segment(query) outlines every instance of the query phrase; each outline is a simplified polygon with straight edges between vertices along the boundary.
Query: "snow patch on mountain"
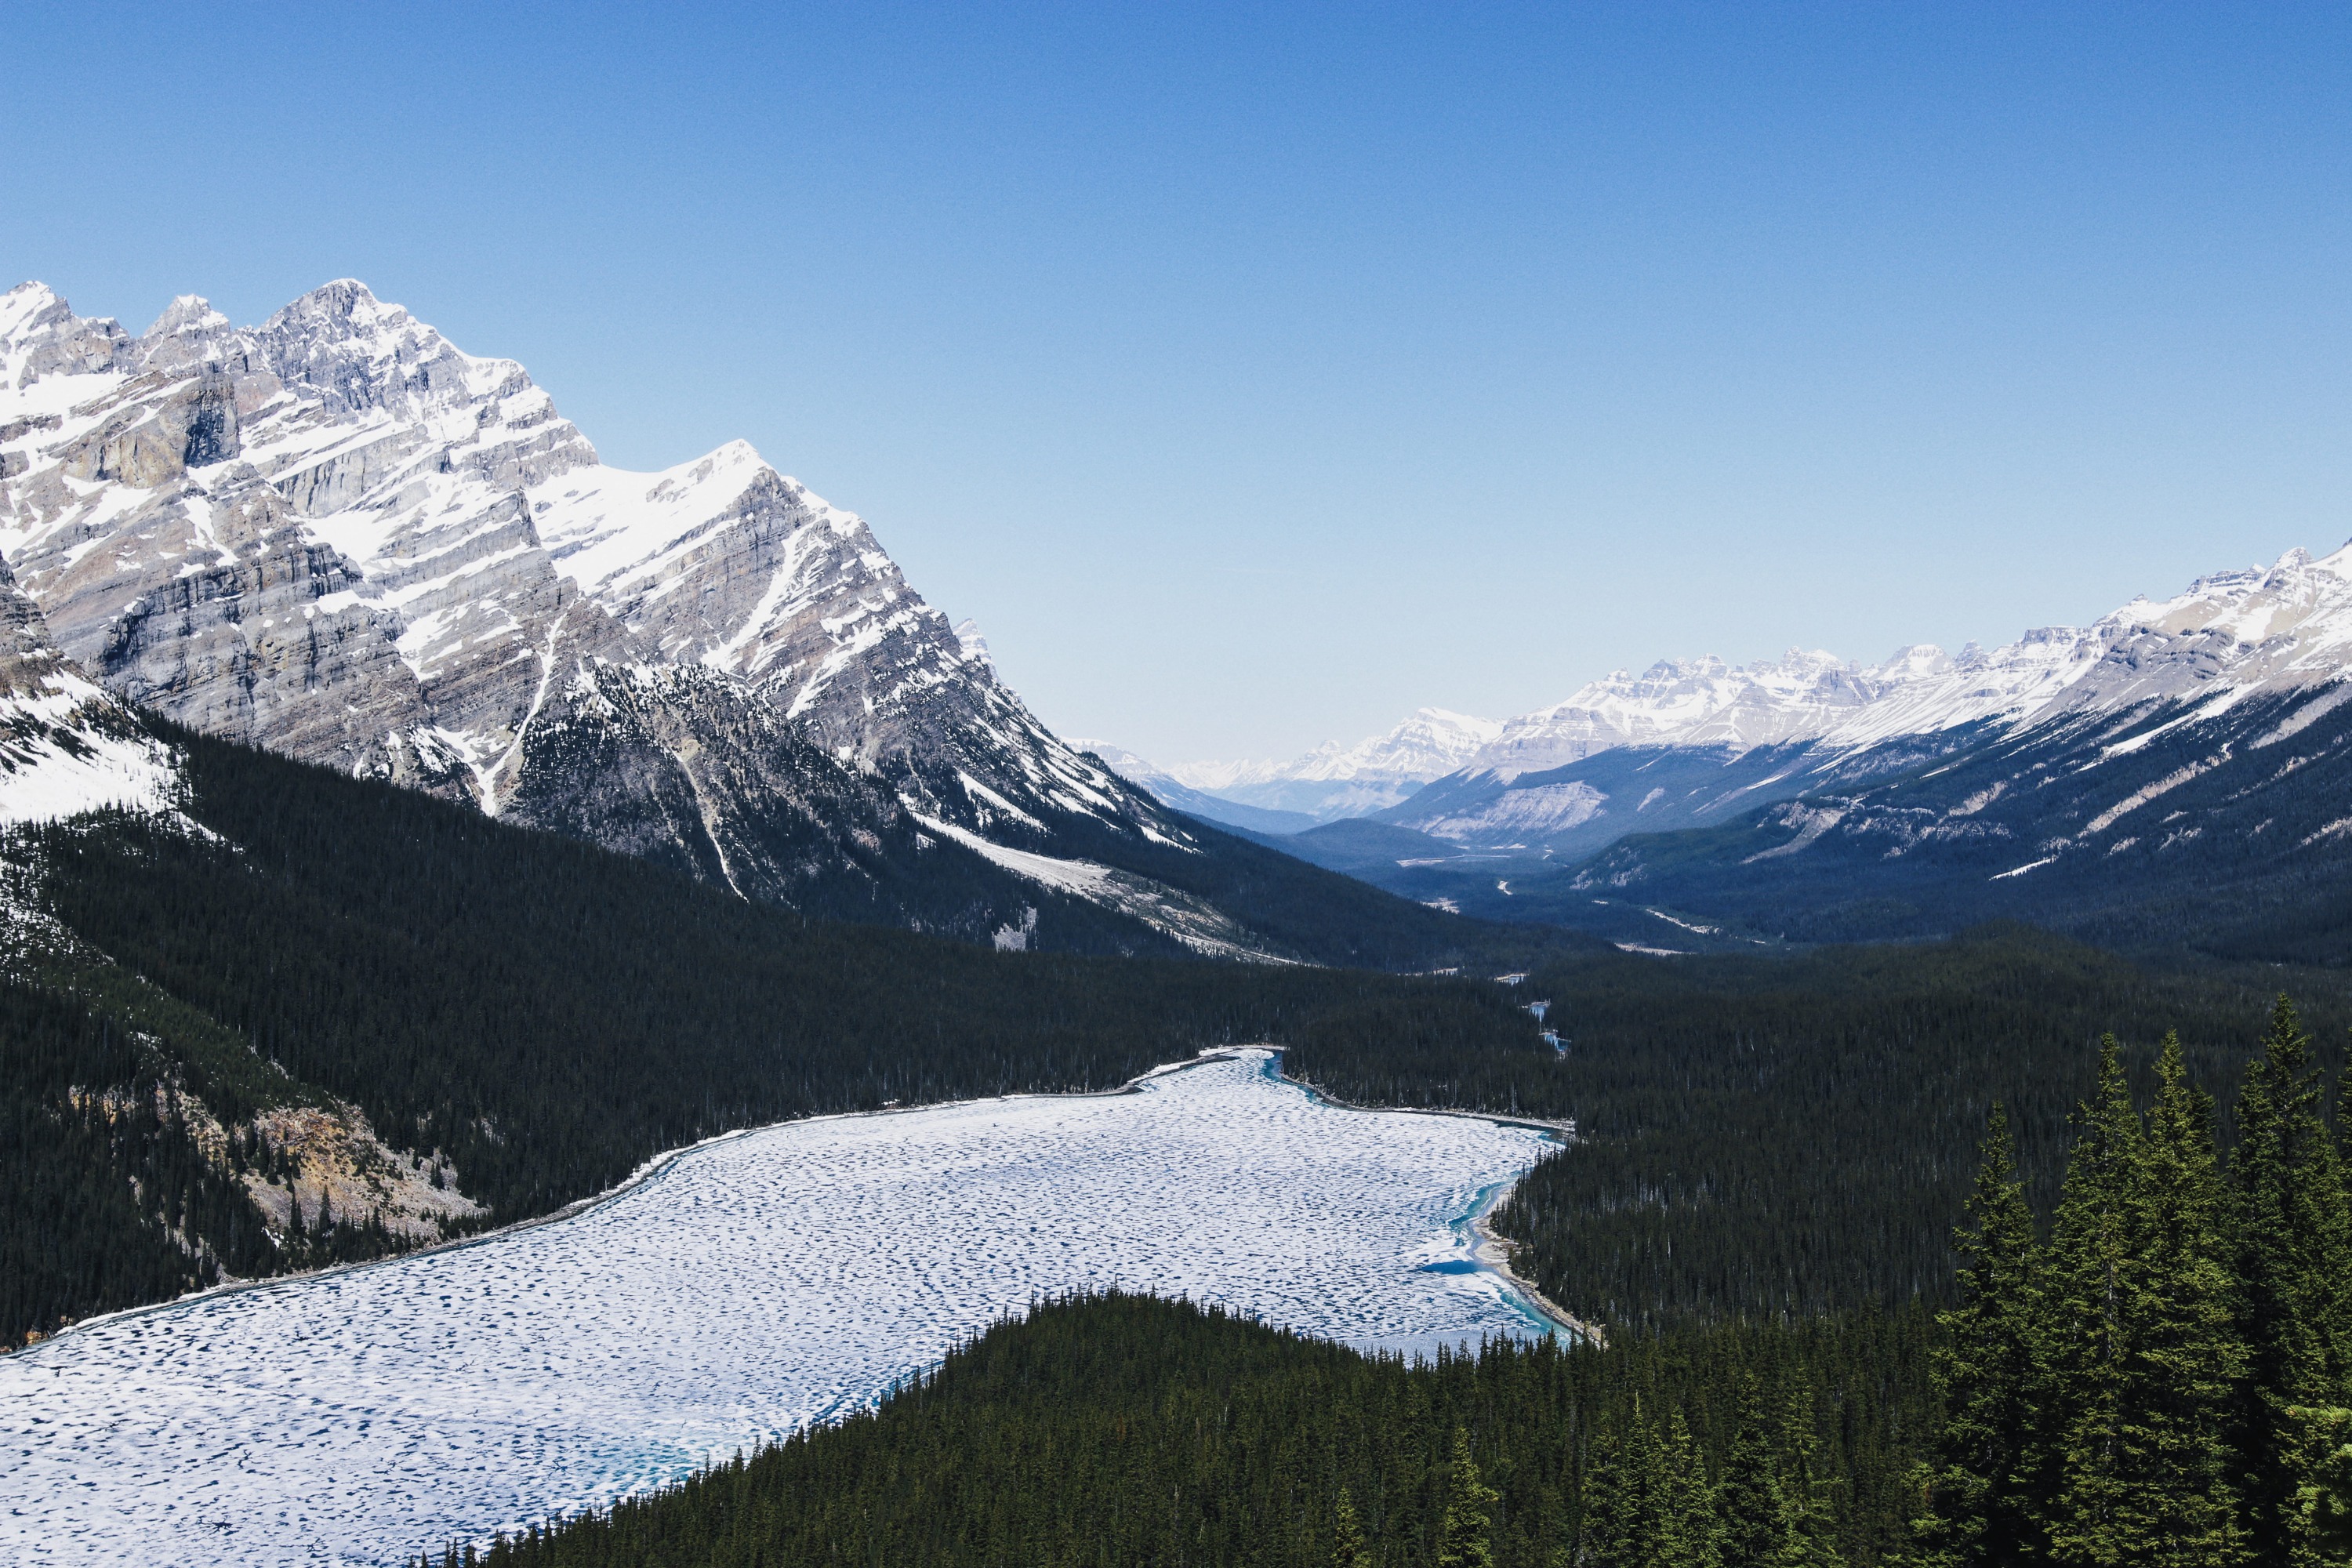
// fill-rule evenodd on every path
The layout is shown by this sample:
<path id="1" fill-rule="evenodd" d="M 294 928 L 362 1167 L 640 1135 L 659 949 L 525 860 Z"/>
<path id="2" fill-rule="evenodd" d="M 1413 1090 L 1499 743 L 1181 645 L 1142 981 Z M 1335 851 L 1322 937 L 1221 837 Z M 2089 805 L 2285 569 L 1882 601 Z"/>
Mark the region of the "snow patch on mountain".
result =
<path id="1" fill-rule="evenodd" d="M 102 808 L 164 814 L 173 810 L 181 785 L 178 762 L 169 748 L 152 737 L 133 715 L 58 652 L 34 604 L 17 588 L 4 562 L 0 563 L 0 826 L 48 822 Z"/>
<path id="2" fill-rule="evenodd" d="M 1206 956 L 1273 963 L 1292 962 L 1268 952 L 1248 931 L 1208 903 L 1153 879 L 1091 861 L 1054 857 L 1002 846 L 968 828 L 916 812 L 912 815 L 925 828 L 961 844 L 999 866 L 1036 883 L 1141 921 Z"/>
<path id="3" fill-rule="evenodd" d="M 158 814 L 172 809 L 180 774 L 169 750 L 130 726 L 94 725 L 91 713 L 112 707 L 112 700 L 99 687 L 68 671 L 42 678 L 37 690 L 0 694 L 0 825 L 11 826 L 56 820 L 107 807 Z"/>
<path id="4" fill-rule="evenodd" d="M 1436 815 L 1415 826 L 1434 836 L 1467 843 L 1491 843 L 1520 837 L 1539 838 L 1580 826 L 1596 815 L 1609 797 L 1585 782 L 1571 781 L 1509 791 L 1473 809 Z"/>
<path id="5" fill-rule="evenodd" d="M 1329 742 L 1289 762 L 1195 762 L 1159 767 L 1136 758 L 1139 770 L 1120 769 L 1149 789 L 1154 777 L 1169 778 L 1187 789 L 1254 808 L 1302 814 L 1318 822 L 1360 816 L 1400 803 L 1422 784 L 1456 770 L 1502 732 L 1499 722 L 1434 708 L 1423 708 L 1389 731 L 1347 746 Z"/>

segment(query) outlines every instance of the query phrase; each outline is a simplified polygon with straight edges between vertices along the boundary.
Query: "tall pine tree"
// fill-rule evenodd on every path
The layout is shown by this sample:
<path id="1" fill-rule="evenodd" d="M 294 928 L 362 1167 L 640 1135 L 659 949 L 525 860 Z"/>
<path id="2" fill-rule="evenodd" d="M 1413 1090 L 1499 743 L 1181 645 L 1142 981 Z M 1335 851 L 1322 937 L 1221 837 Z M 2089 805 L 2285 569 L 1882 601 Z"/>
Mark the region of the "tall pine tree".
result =
<path id="1" fill-rule="evenodd" d="M 1785 1500 L 1784 1531 L 1790 1544 L 1782 1561 L 1786 1568 L 1842 1568 L 1843 1558 L 1836 1544 L 1835 1482 L 1820 1473 L 1816 1461 L 1818 1443 L 1811 1391 L 1801 1384 L 1791 1391 L 1784 1415 L 1782 1444 L 1789 1463 L 1782 1488 Z"/>
<path id="2" fill-rule="evenodd" d="M 2125 1329 L 2123 1305 L 2130 1237 L 2128 1211 L 2137 1193 L 2139 1127 L 2117 1045 L 2112 1035 L 2102 1039 L 2095 1098 L 2081 1107 L 2050 1246 L 2042 1330 L 2043 1437 L 2037 1447 L 2034 1486 L 2051 1561 L 2066 1568 L 2120 1568 L 2125 1563 L 2117 1524 L 2129 1479 L 2124 1449 Z"/>
<path id="3" fill-rule="evenodd" d="M 2258 1057 L 2243 1079 L 2237 1108 L 2238 1142 L 2229 1169 L 2236 1213 L 2239 1331 L 2248 1355 L 2234 1403 L 2232 1439 L 2251 1558 L 2261 1568 L 2314 1568 L 2322 1560 L 2310 1538 L 2298 1494 L 2322 1456 L 2290 1409 L 2345 1403 L 2345 1274 L 2348 1268 L 2344 1174 L 2324 1111 L 2322 1089 L 2310 1043 L 2288 998 L 2279 997 Z"/>
<path id="4" fill-rule="evenodd" d="M 1993 1105 L 1967 1223 L 1957 1234 L 1958 1305 L 1937 1318 L 1945 1337 L 1936 1352 L 1935 1373 L 1945 1413 L 1927 1480 L 1927 1509 L 1917 1528 L 1923 1557 L 1929 1563 L 2005 1568 L 2040 1561 L 2044 1544 L 2034 1468 L 2040 1389 L 2040 1251 L 2034 1217 L 2016 1170 L 2014 1146 L 2005 1107 Z"/>
<path id="5" fill-rule="evenodd" d="M 1662 1464 L 1654 1438 L 1636 1395 L 1629 1414 L 1604 1423 L 1592 1445 L 1584 1481 L 1578 1560 L 1582 1568 L 1650 1568 L 1661 1517 Z"/>
<path id="6" fill-rule="evenodd" d="M 1658 1518 L 1653 1540 L 1653 1561 L 1664 1568 L 1717 1568 L 1720 1562 L 1719 1532 L 1715 1495 L 1706 1473 L 1705 1461 L 1680 1409 L 1673 1410 L 1658 1450 L 1662 1463 L 1658 1493 Z"/>
<path id="7" fill-rule="evenodd" d="M 1455 1428 L 1453 1455 L 1448 1472 L 1447 1501 L 1442 1521 L 1437 1559 L 1438 1568 L 1494 1568 L 1490 1509 L 1499 1499 L 1499 1492 L 1485 1484 L 1473 1458 L 1466 1429 Z"/>
<path id="8" fill-rule="evenodd" d="M 2192 1568 L 2229 1568 L 2240 1559 L 2241 1537 L 2228 1441 L 2231 1396 L 2245 1361 L 2234 1317 L 2222 1189 L 2210 1099 L 2188 1082 L 2177 1036 L 2167 1036 L 2158 1067 L 2158 1089 L 2139 1140 L 2137 1180 L 2126 1205 L 2126 1251 L 2119 1297 L 2122 1361 L 2119 1392 L 2119 1474 L 2125 1484 L 2109 1528 L 2117 1561 Z"/>
<path id="9" fill-rule="evenodd" d="M 1743 1389 L 1737 1425 L 1717 1489 L 1717 1504 L 1721 1524 L 1721 1562 L 1724 1568 L 1785 1568 L 1801 1558 L 1802 1537 L 1790 1528 L 1793 1514 L 1781 1481 L 1776 1435 L 1766 1418 L 1759 1384 L 1751 1373 Z"/>
<path id="10" fill-rule="evenodd" d="M 1374 1559 L 1348 1489 L 1343 1487 L 1338 1495 L 1331 1561 L 1332 1568 L 1372 1568 Z"/>

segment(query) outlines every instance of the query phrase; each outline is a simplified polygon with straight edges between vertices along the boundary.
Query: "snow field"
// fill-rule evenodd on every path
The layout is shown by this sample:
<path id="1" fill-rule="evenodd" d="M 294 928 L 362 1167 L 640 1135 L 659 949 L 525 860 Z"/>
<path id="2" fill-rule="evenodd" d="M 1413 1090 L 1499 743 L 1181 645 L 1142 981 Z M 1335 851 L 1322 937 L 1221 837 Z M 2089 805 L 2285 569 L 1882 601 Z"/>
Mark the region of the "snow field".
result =
<path id="1" fill-rule="evenodd" d="M 1150 1078 L 1121 1096 L 1022 1098 L 791 1123 L 711 1142 L 574 1217 L 404 1260 L 214 1295 L 93 1323 L 0 1362 L 0 1559 L 25 1563 L 381 1563 L 677 1479 L 709 1460 L 870 1402 L 965 1338 L 1045 1294 L 1111 1285 L 1211 1300 L 1366 1348 L 1409 1349 L 1539 1331 L 1529 1308 L 1491 1274 L 1431 1271 L 1471 1257 L 1465 1216 L 1541 1154 L 1541 1132 L 1465 1118 L 1337 1110 L 1275 1077 L 1268 1053 L 1248 1052 Z"/>

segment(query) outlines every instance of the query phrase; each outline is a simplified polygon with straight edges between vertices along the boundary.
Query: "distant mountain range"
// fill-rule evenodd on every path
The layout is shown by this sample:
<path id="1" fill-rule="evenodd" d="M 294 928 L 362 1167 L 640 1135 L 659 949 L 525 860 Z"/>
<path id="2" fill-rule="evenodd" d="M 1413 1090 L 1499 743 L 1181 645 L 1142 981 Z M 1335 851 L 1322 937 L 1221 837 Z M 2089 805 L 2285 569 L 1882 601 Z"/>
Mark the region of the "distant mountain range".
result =
<path id="1" fill-rule="evenodd" d="M 1004 945 L 1420 963 L 1459 939 L 1427 912 L 1355 888 L 1200 826 L 1055 736 L 998 678 L 976 626 L 954 626 L 909 586 L 866 526 L 735 442 L 660 473 L 613 468 L 515 362 L 468 355 L 407 311 L 347 279 L 309 292 L 257 327 L 239 328 L 194 295 L 176 300 L 143 333 L 76 313 L 43 284 L 0 295 L 0 549 L 55 667 L 10 700 L 24 752 L 0 796 L 30 801 L 38 734 L 96 689 L 188 727 L 472 805 L 502 819 L 587 839 L 804 912 L 912 926 Z M 41 778 L 102 767 L 121 790 L 136 790 L 144 742 L 83 758 L 49 756 Z"/>
<path id="2" fill-rule="evenodd" d="M 1077 742 L 1166 803 L 1198 816 L 1264 831 L 1291 831 L 1399 805 L 1423 785 L 1467 766 L 1504 734 L 1504 724 L 1426 706 L 1385 734 L 1366 739 L 1349 748 L 1331 742 L 1288 762 L 1199 762 L 1160 766 L 1109 742 Z M 1227 814 L 1234 806 L 1248 808 L 1245 814 Z"/>
<path id="3" fill-rule="evenodd" d="M 2153 941 L 2166 931 L 2114 906 L 2127 892 L 2156 909 L 2198 889 L 2218 900 L 2213 932 L 2277 917 L 2275 901 L 2326 872 L 2352 817 L 2352 768 L 2338 742 L 2352 719 L 2352 545 L 2321 560 L 2295 549 L 2269 566 L 2214 574 L 2164 602 L 2137 599 L 2087 627 L 2042 628 L 1993 649 L 1912 647 L 1872 667 L 1806 651 L 1741 668 L 1708 658 L 1611 674 L 1554 706 L 1504 721 L 1460 766 L 1388 806 L 1262 841 L 1448 910 L 1574 924 L 1684 944 L 1943 931 L 1966 916 L 2011 913 Z M 2246 952 L 2268 950 L 2242 934 L 2226 939 Z"/>

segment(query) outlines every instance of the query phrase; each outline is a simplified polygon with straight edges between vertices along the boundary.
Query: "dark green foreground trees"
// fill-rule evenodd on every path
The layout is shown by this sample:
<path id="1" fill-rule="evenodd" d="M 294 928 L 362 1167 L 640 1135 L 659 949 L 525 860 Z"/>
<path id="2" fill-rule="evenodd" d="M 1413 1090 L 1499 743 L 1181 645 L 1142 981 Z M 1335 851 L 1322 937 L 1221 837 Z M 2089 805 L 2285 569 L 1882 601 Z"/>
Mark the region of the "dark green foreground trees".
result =
<path id="1" fill-rule="evenodd" d="M 1907 1540 L 1907 1458 L 1926 1433 L 1925 1315 L 1632 1340 L 1604 1350 L 1493 1344 L 1481 1354 L 1410 1365 L 1297 1337 L 1185 1302 L 1115 1295 L 1052 1303 L 986 1334 L 876 1410 L 718 1468 L 679 1488 L 499 1544 L 483 1555 L 501 1568 L 714 1568 L 880 1563 L 898 1568 L 1263 1565 L 1273 1568 L 1544 1568 L 1572 1562 L 1618 1568 L 1811 1568 L 1877 1562 Z M 466 1557 L 434 1550 L 425 1568 Z"/>
<path id="2" fill-rule="evenodd" d="M 2150 1108 L 2137 1110 L 2113 1041 L 2103 1049 L 2097 1092 L 2082 1109 L 2061 1203 L 2043 1237 L 2017 1178 L 2007 1121 L 1996 1113 L 1962 1245 L 1961 1303 L 1943 1317 L 1937 1372 L 1947 1411 L 1919 1531 L 1923 1562 L 1943 1564 L 2163 1564 L 2310 1568 L 2344 1558 L 2326 1544 L 2334 1502 L 2335 1408 L 2345 1404 L 2352 1368 L 2352 1211 L 2309 1040 L 2283 998 L 2236 1104 L 2237 1142 L 2225 1162 L 2218 1150 L 2212 1100 L 2189 1082 L 2176 1045 L 2164 1051 Z"/>

